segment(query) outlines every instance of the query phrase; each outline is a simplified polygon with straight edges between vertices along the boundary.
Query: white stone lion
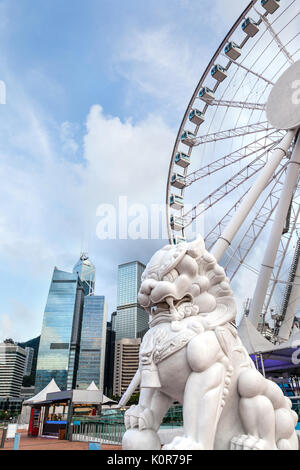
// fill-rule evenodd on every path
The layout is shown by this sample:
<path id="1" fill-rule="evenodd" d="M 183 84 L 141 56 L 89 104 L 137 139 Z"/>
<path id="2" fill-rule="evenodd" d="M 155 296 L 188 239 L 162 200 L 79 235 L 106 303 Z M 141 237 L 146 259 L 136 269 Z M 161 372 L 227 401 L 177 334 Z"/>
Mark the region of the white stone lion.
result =
<path id="1" fill-rule="evenodd" d="M 236 304 L 223 268 L 218 265 L 214 257 L 206 251 L 202 237 L 193 242 L 167 246 L 157 252 L 147 266 L 142 278 L 142 283 L 138 298 L 141 306 L 151 314 L 150 329 L 144 337 L 140 350 L 140 366 L 135 378 L 120 403 L 124 404 L 138 384 L 141 389 L 139 404 L 130 408 L 125 415 L 126 432 L 123 439 L 123 450 L 161 449 L 161 445 L 157 433 L 164 416 L 174 401 L 183 404 L 184 436 L 176 437 L 172 443 L 162 448 L 168 450 L 222 450 L 226 449 L 239 450 L 298 450 L 298 441 L 295 429 L 298 418 L 296 413 L 291 410 L 291 402 L 272 381 L 265 379 L 255 368 L 252 361 L 238 336 L 235 324 Z"/>

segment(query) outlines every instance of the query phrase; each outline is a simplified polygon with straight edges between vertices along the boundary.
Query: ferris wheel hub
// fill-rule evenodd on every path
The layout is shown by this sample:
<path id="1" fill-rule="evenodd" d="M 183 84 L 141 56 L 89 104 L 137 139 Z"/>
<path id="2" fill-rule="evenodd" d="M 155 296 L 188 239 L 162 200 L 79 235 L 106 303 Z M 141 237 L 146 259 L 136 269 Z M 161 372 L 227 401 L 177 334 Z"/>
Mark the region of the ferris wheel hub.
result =
<path id="1" fill-rule="evenodd" d="M 272 126 L 277 129 L 291 130 L 300 127 L 300 60 L 287 69 L 279 79 L 273 88 L 268 99 L 266 111 L 268 120 Z"/>

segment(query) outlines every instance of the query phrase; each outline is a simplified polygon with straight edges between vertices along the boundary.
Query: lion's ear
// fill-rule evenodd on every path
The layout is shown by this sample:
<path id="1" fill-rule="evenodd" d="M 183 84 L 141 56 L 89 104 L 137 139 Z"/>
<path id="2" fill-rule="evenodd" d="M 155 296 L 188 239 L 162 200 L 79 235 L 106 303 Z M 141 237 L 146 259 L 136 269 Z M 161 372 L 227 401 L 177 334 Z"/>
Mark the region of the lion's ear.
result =
<path id="1" fill-rule="evenodd" d="M 198 258 L 198 257 L 202 256 L 205 251 L 205 244 L 203 239 L 201 236 L 197 236 L 199 237 L 194 241 L 188 244 L 187 254 L 194 258 Z"/>

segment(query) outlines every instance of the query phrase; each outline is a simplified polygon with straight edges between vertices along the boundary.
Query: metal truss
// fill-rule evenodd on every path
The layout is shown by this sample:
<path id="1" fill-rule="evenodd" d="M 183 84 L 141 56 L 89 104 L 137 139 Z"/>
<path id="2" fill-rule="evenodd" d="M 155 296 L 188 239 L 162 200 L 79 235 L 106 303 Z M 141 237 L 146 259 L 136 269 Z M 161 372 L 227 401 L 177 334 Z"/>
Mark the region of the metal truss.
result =
<path id="1" fill-rule="evenodd" d="M 283 53 L 291 64 L 295 63 L 293 58 L 291 54 L 288 51 L 282 42 L 278 34 L 279 33 L 276 33 L 271 24 L 266 17 L 267 16 L 261 15 L 254 7 L 254 9 L 258 15 L 259 15 L 277 44 L 279 48 Z"/>
<path id="2" fill-rule="evenodd" d="M 213 207 L 219 201 L 232 192 L 256 174 L 265 166 L 266 162 L 267 155 L 271 149 L 277 145 L 278 141 L 258 156 L 251 162 L 230 178 L 218 188 L 202 200 L 188 212 L 182 216 L 184 223 L 185 227 L 187 227 L 192 224 L 193 221 L 209 208 Z"/>
<path id="3" fill-rule="evenodd" d="M 284 134 L 280 131 L 275 130 L 270 133 L 259 139 L 254 141 L 247 145 L 228 154 L 190 174 L 185 178 L 185 183 L 186 187 L 203 178 L 212 174 L 253 155 L 262 149 L 265 149 L 273 144 L 275 140 L 277 142 Z M 266 141 L 269 139 L 271 141 L 266 146 Z"/>
<path id="4" fill-rule="evenodd" d="M 300 204 L 295 203 L 296 211 L 294 207 L 292 208 L 293 214 L 291 224 L 291 230 L 286 234 L 281 237 L 280 243 L 277 254 L 275 266 L 273 270 L 271 279 L 264 303 L 264 311 L 267 312 L 270 306 L 270 303 L 276 287 L 280 282 L 279 277 L 291 243 L 294 234 L 296 229 L 298 220 L 300 213 Z"/>
<path id="5" fill-rule="evenodd" d="M 221 140 L 230 139 L 236 137 L 244 136 L 260 132 L 273 130 L 275 129 L 270 126 L 267 120 L 263 122 L 257 123 L 249 125 L 239 127 L 232 129 L 221 131 L 203 136 L 196 137 L 190 139 L 193 144 L 192 146 L 197 146 L 208 143 L 212 142 L 216 142 Z"/>
<path id="6" fill-rule="evenodd" d="M 253 110 L 258 110 L 263 111 L 267 108 L 265 103 L 252 103 L 240 101 L 221 100 L 217 100 L 215 99 L 207 103 L 211 106 L 220 106 L 234 108 L 239 108 Z"/>
<path id="7" fill-rule="evenodd" d="M 269 193 L 245 232 L 243 237 L 236 249 L 235 249 L 224 267 L 228 276 L 231 280 L 234 278 L 242 264 L 246 259 L 251 250 L 272 216 L 272 215 L 277 207 L 280 197 L 282 184 L 280 180 L 286 166 L 283 166 L 279 171 L 279 177 L 278 175 Z"/>
<path id="8" fill-rule="evenodd" d="M 251 74 L 260 79 L 264 81 L 269 85 L 274 85 L 274 83 L 265 77 L 256 72 L 242 64 L 231 58 L 230 61 L 234 64 L 240 68 L 241 68 L 246 71 L 247 71 L 247 73 Z M 225 54 L 221 54 L 223 57 L 228 59 L 228 58 Z"/>

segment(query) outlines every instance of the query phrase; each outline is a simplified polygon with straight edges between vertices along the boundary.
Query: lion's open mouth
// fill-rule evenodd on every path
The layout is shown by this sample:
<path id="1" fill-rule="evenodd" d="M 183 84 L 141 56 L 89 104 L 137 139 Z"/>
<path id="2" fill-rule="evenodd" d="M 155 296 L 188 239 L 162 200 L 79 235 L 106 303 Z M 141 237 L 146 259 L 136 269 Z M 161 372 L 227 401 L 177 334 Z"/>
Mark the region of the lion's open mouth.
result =
<path id="1" fill-rule="evenodd" d="M 168 297 L 162 302 L 155 304 L 151 306 L 150 312 L 152 316 L 156 316 L 162 314 L 170 314 L 177 313 L 177 312 L 180 307 L 183 308 L 191 306 L 192 299 L 191 296 L 187 295 L 181 299 L 177 300 L 172 297 Z"/>

